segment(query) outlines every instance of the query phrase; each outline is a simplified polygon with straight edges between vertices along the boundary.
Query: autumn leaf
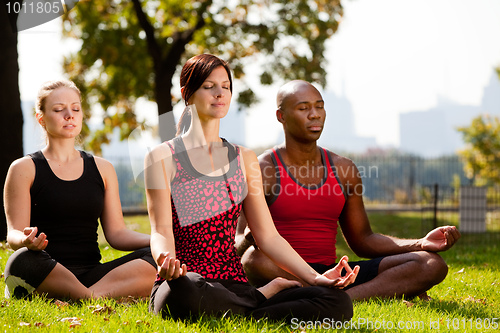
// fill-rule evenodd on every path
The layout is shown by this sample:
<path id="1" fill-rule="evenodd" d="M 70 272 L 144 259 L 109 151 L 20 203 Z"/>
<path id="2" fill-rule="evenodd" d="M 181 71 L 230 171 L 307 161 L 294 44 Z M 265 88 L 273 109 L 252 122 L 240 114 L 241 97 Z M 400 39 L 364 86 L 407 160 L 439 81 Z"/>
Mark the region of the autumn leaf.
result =
<path id="1" fill-rule="evenodd" d="M 404 303 L 407 307 L 411 307 L 415 304 L 414 303 L 404 300 L 403 299 L 403 305 Z"/>
<path id="2" fill-rule="evenodd" d="M 69 306 L 69 303 L 56 299 L 54 302 L 55 305 L 59 307 L 62 307 Z"/>
<path id="3" fill-rule="evenodd" d="M 136 325 L 141 325 L 150 326 L 150 323 L 149 322 L 145 322 L 141 320 L 137 320 L 136 323 Z"/>
<path id="4" fill-rule="evenodd" d="M 105 314 L 110 314 L 114 312 L 114 311 L 111 307 L 105 306 L 98 305 L 94 306 L 88 306 L 88 308 L 93 310 L 92 313 L 95 314 L 100 314 L 104 313 Z"/>
<path id="5" fill-rule="evenodd" d="M 468 301 L 476 303 L 480 303 L 484 305 L 486 304 L 486 299 L 477 299 L 471 296 L 468 297 L 464 300 L 467 301 Z"/>
<path id="6" fill-rule="evenodd" d="M 77 327 L 82 325 L 81 322 L 82 319 L 75 317 L 68 317 L 60 320 L 62 322 L 67 322 L 71 325 L 69 325 L 70 328 Z"/>

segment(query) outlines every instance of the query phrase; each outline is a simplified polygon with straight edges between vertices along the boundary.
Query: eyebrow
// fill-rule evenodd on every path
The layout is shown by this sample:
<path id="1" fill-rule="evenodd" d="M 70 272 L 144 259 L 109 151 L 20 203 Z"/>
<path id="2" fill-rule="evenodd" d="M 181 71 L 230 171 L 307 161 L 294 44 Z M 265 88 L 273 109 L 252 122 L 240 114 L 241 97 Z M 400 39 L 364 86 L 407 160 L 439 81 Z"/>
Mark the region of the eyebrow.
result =
<path id="1" fill-rule="evenodd" d="M 296 106 L 302 104 L 318 103 L 324 103 L 324 100 L 320 99 L 322 100 L 318 100 L 314 102 L 306 101 L 300 101 L 295 104 Z"/>
<path id="2" fill-rule="evenodd" d="M 218 83 L 216 81 L 208 80 L 208 79 L 203 82 Z M 221 83 L 230 83 L 230 81 L 228 80 L 224 81 Z"/>
<path id="3" fill-rule="evenodd" d="M 58 105 L 64 105 L 67 103 L 61 102 L 56 102 L 52 104 L 53 106 Z M 73 105 L 76 104 L 81 104 L 81 102 L 73 102 L 69 104 Z"/>

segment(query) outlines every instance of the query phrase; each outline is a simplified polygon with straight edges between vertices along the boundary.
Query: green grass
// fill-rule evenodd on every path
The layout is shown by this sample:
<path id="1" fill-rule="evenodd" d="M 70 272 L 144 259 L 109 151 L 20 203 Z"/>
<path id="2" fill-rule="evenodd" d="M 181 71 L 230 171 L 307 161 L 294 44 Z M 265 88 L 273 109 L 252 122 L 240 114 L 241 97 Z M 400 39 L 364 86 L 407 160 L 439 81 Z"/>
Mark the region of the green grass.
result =
<path id="1" fill-rule="evenodd" d="M 449 265 L 449 273 L 444 281 L 430 290 L 429 295 L 434 299 L 426 302 L 418 299 L 406 300 L 374 300 L 366 302 L 355 302 L 354 307 L 353 329 L 340 330 L 348 331 L 373 332 L 411 331 L 424 332 L 492 332 L 497 330 L 485 328 L 492 319 L 500 317 L 500 249 L 498 245 L 498 238 L 485 241 L 484 235 L 464 235 L 462 239 L 450 250 L 441 254 Z M 34 297 L 31 301 L 0 299 L 0 331 L 41 332 L 230 332 L 285 332 L 320 331 L 333 332 L 331 322 L 325 321 L 322 328 L 316 323 L 297 323 L 292 327 L 290 323 L 271 323 L 264 320 L 257 322 L 239 317 L 205 318 L 192 322 L 164 320 L 147 312 L 147 300 L 126 298 L 121 300 L 95 300 L 59 305 L 42 297 Z M 421 234 L 420 213 L 381 214 L 370 214 L 374 231 L 401 237 L 416 237 Z M 127 224 L 133 229 L 149 233 L 149 225 L 146 217 L 126 217 Z M 109 248 L 104 242 L 101 246 L 104 260 L 110 260 L 124 254 Z M 353 261 L 357 259 L 339 236 L 338 247 L 338 255 L 348 254 Z M 0 268 L 2 272 L 11 250 L 3 246 L 0 250 Z M 0 290 L 5 289 L 3 278 L 0 282 Z M 500 326 L 500 318 L 495 322 Z"/>

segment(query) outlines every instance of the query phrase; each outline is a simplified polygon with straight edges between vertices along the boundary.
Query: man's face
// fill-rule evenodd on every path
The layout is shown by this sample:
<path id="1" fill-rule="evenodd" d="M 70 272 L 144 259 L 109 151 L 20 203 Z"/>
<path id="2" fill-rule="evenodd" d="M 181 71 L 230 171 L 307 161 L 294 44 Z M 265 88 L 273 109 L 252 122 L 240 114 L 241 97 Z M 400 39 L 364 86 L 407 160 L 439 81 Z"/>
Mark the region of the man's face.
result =
<path id="1" fill-rule="evenodd" d="M 318 140 L 322 132 L 326 115 L 324 107 L 324 102 L 321 95 L 318 90 L 311 85 L 303 83 L 297 86 L 293 94 L 289 94 L 283 101 L 280 108 L 278 118 L 282 122 L 284 126 L 285 133 L 299 141 L 314 141 Z"/>

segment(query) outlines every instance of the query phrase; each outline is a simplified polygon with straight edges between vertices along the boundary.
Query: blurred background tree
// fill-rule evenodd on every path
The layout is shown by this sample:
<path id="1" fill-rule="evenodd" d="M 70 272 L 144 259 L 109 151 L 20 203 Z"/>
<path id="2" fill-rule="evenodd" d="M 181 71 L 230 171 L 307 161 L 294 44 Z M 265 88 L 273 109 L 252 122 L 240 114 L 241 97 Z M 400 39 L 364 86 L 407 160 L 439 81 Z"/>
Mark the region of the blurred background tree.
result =
<path id="1" fill-rule="evenodd" d="M 463 139 L 467 146 L 458 153 L 465 159 L 465 171 L 467 175 L 475 185 L 500 184 L 500 118 L 487 115 L 480 115 L 473 119 L 470 125 L 466 127 L 461 127 L 457 129 L 462 133 Z"/>
<path id="2" fill-rule="evenodd" d="M 172 93 L 174 75 L 182 63 L 194 54 L 213 53 L 228 61 L 236 78 L 240 79 L 237 100 L 240 106 L 248 106 L 258 101 L 245 78 L 246 64 L 259 60 L 259 76 L 262 84 L 270 84 L 277 80 L 303 79 L 324 86 L 326 82 L 325 61 L 325 41 L 335 33 L 343 13 L 340 0 L 240 0 L 236 1 L 134 0 L 130 1 L 110 0 L 82 1 L 64 17 L 63 32 L 65 36 L 82 40 L 81 49 L 65 59 L 64 67 L 69 76 L 82 90 L 85 110 L 90 110 L 92 105 L 99 104 L 104 110 L 104 126 L 91 135 L 86 148 L 98 153 L 102 143 L 107 143 L 114 128 L 120 128 L 121 139 L 126 139 L 133 129 L 146 124 L 138 120 L 134 104 L 140 96 L 156 102 L 158 108 L 160 135 L 162 140 L 170 139 L 175 131 L 172 110 L 177 100 Z"/>
<path id="3" fill-rule="evenodd" d="M 3 5 L 0 9 L 0 113 L 2 121 L 0 123 L 0 144 L 2 148 L 2 152 L 0 155 L 0 183 L 2 190 L 4 185 L 8 169 L 10 165 L 14 160 L 23 156 L 23 119 L 19 87 L 19 76 L 18 53 L 17 47 L 18 43 L 17 24 L 17 20 L 18 14 L 13 11 L 7 12 L 7 6 Z M 6 239 L 6 218 L 4 213 L 3 196 L 0 214 L 0 241 Z M 10 1 L 12 7 L 15 2 L 22 4 L 22 1 Z"/>

